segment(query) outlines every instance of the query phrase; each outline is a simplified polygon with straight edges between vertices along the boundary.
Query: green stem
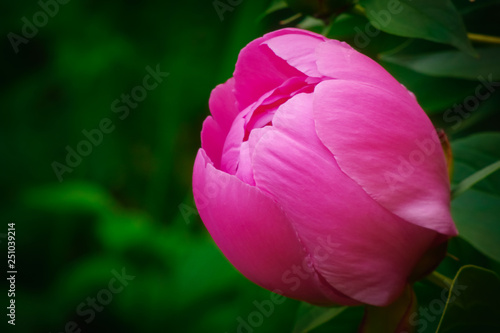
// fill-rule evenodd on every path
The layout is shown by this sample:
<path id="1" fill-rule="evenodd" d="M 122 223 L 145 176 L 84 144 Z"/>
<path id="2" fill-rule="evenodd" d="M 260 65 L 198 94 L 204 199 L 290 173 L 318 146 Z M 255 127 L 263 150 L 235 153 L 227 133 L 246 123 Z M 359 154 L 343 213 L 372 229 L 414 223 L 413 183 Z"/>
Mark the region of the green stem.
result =
<path id="1" fill-rule="evenodd" d="M 286 25 L 300 18 L 304 14 L 300 13 L 298 13 L 286 19 L 279 22 L 281 26 L 282 25 Z"/>
<path id="2" fill-rule="evenodd" d="M 357 4 L 353 7 L 352 8 L 352 13 L 362 16 L 366 16 L 366 12 L 365 8 L 358 4 Z"/>
<path id="3" fill-rule="evenodd" d="M 472 41 L 484 43 L 495 44 L 500 44 L 500 37 L 494 36 L 485 35 L 472 33 L 468 33 L 467 35 L 470 40 Z"/>
<path id="4" fill-rule="evenodd" d="M 426 277 L 427 280 L 444 289 L 450 290 L 453 280 L 441 274 L 436 271 L 435 271 L 430 274 L 430 275 Z"/>

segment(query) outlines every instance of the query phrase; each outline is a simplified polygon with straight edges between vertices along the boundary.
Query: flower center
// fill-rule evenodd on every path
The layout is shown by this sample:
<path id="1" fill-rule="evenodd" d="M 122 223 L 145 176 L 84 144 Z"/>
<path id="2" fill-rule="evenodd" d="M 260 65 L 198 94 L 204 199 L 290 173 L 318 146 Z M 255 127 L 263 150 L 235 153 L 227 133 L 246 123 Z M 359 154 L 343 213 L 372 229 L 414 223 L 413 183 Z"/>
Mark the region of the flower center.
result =
<path id="1" fill-rule="evenodd" d="M 257 101 L 249 106 L 238 114 L 234 121 L 225 141 L 221 161 L 221 170 L 233 175 L 250 184 L 254 185 L 252 165 L 252 156 L 257 141 L 263 135 L 265 127 L 273 126 L 273 119 L 280 106 L 297 94 L 302 93 L 309 93 L 313 92 L 315 86 L 320 80 L 319 78 L 301 77 L 295 77 L 288 80 L 278 87 L 264 95 Z"/>

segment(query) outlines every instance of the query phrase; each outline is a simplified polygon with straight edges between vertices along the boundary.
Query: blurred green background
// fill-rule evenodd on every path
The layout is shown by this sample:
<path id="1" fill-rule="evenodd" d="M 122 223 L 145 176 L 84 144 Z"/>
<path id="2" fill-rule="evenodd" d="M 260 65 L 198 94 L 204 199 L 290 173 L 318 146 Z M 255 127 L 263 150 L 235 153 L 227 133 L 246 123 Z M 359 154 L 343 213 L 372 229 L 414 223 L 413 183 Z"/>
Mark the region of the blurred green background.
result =
<path id="1" fill-rule="evenodd" d="M 252 39 L 279 27 L 279 21 L 294 14 L 286 10 L 258 20 L 270 3 L 263 0 L 244 1 L 225 12 L 221 21 L 211 1 L 72 1 L 59 5 L 58 12 L 15 52 L 8 38 L 2 38 L 2 71 L 0 152 L 3 159 L 1 177 L 2 191 L 0 237 L 7 232 L 7 223 L 16 223 L 16 264 L 18 272 L 16 284 L 16 326 L 7 328 L 17 332 L 64 332 L 69 321 L 85 332 L 249 332 L 241 327 L 241 320 L 248 322 L 258 303 L 270 299 L 270 293 L 245 279 L 225 259 L 212 241 L 195 211 L 191 190 L 191 174 L 202 122 L 207 115 L 210 91 L 231 76 L 239 50 Z M 431 78 L 393 64 L 384 64 L 413 91 L 439 126 L 443 112 L 454 103 L 459 103 L 476 88 L 477 82 L 461 79 Z M 457 129 L 448 129 L 453 139 L 483 130 L 498 130 L 498 97 L 497 93 Z M 31 20 L 42 7 L 35 1 L 7 2 L 0 3 L 2 36 L 12 32 L 20 35 L 24 16 Z M 142 84 L 149 67 L 170 73 L 120 120 L 121 112 L 113 112 L 112 103 Z M 114 130 L 102 135 L 90 153 L 58 176 L 54 170 L 54 161 L 66 165 L 67 149 L 76 149 L 86 137 L 83 131 L 93 131 L 108 117 Z M 290 332 L 299 302 L 287 299 L 252 332 Z M 381 33 L 363 52 L 373 56 L 400 43 L 402 38 Z M 332 37 L 353 41 L 353 26 L 365 27 L 367 20 L 356 16 L 333 32 Z M 348 327 L 337 327 L 339 332 L 355 331 L 363 310 L 355 309 L 343 315 Z M 109 282 L 122 270 L 132 277 L 119 292 L 109 294 Z M 89 303 L 94 297 L 105 302 L 93 308 Z M 6 239 L 0 238 L 2 253 L 6 253 Z"/>

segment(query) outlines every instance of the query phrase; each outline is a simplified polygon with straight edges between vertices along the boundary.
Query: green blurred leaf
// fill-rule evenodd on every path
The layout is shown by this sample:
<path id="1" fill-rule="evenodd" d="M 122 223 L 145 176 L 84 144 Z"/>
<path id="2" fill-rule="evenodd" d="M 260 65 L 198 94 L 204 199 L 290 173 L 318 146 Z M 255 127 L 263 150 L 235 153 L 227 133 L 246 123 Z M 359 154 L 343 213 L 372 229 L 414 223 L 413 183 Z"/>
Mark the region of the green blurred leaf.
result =
<path id="1" fill-rule="evenodd" d="M 461 237 L 487 256 L 499 262 L 500 260 L 500 173 L 497 172 L 478 182 L 471 189 L 452 201 L 451 207 L 453 218 L 458 228 Z M 452 147 L 455 157 L 455 168 L 454 183 L 459 183 L 469 176 L 500 159 L 500 152 L 498 148 L 500 144 L 500 133 L 482 133 L 452 142 Z"/>
<path id="2" fill-rule="evenodd" d="M 325 29 L 325 25 L 324 21 L 321 20 L 312 16 L 307 16 L 296 26 L 299 28 L 312 31 L 317 31 L 321 32 Z M 331 25 L 329 25 L 330 29 Z"/>
<path id="3" fill-rule="evenodd" d="M 131 246 L 139 244 L 142 246 L 152 247 L 156 238 L 160 238 L 164 235 L 157 230 L 149 216 L 139 211 L 117 210 L 103 215 L 97 225 L 96 234 L 105 248 L 115 251 L 122 251 Z"/>
<path id="4" fill-rule="evenodd" d="M 382 60 L 409 68 L 420 73 L 440 77 L 450 77 L 476 80 L 480 77 L 487 78 L 491 77 L 492 81 L 500 79 L 500 63 L 498 60 L 500 57 L 500 47 L 490 47 L 476 50 L 480 57 L 476 58 L 458 51 L 446 51 L 431 53 L 412 55 L 403 55 L 381 56 Z"/>
<path id="5" fill-rule="evenodd" d="M 293 333 L 305 333 L 310 331 L 332 319 L 342 313 L 348 307 L 322 307 L 314 306 L 310 304 L 306 303 L 302 303 L 299 308 L 295 325 Z"/>
<path id="6" fill-rule="evenodd" d="M 24 197 L 24 202 L 29 206 L 35 208 L 57 213 L 80 212 L 88 212 L 100 215 L 106 212 L 115 205 L 113 198 L 101 187 L 93 184 L 79 181 L 69 182 L 70 181 L 59 184 L 54 184 L 37 187 L 27 191 Z"/>
<path id="7" fill-rule="evenodd" d="M 237 282 L 242 281 L 247 282 L 234 268 L 227 260 L 218 248 L 214 244 L 212 239 L 204 238 L 193 244 L 190 244 L 189 249 L 185 250 L 182 257 L 178 257 L 177 269 L 174 273 L 174 282 L 176 286 L 176 292 L 179 296 L 178 306 L 187 306 L 209 295 L 214 295 L 232 290 L 237 290 L 236 286 Z M 202 274 L 203 278 L 199 279 Z"/>
<path id="8" fill-rule="evenodd" d="M 421 0 L 417 1 L 407 0 L 392 1 L 380 0 L 361 0 L 360 3 L 366 10 L 366 15 L 375 27 L 386 32 L 400 36 L 421 38 L 433 41 L 452 45 L 469 54 L 474 55 L 475 52 L 468 39 L 465 27 L 459 13 L 454 6 L 449 0 Z"/>
<path id="9" fill-rule="evenodd" d="M 476 266 L 468 265 L 461 268 L 455 277 L 447 300 L 446 306 L 436 333 L 456 332 L 496 332 L 500 331 L 500 323 L 498 320 L 500 313 L 500 281 L 499 277 L 493 272 Z"/>

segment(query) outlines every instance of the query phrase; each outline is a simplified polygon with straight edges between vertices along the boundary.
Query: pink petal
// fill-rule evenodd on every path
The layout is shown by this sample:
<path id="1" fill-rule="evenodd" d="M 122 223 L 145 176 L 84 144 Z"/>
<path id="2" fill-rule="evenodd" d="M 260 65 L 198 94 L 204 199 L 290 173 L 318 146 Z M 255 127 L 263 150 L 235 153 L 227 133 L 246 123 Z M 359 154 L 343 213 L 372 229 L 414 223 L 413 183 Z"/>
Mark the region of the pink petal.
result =
<path id="1" fill-rule="evenodd" d="M 304 76 L 304 74 L 290 65 L 284 60 L 276 55 L 268 46 L 263 43 L 277 37 L 285 35 L 301 37 L 306 36 L 323 39 L 324 38 L 317 34 L 298 29 L 288 28 L 269 33 L 253 41 L 243 48 L 238 57 L 234 74 L 235 82 L 235 93 L 239 110 L 243 110 L 249 105 L 256 101 L 265 93 L 279 86 L 288 79 L 292 77 Z"/>
<path id="2" fill-rule="evenodd" d="M 333 287 L 342 293 L 358 301 L 375 305 L 385 305 L 397 298 L 404 288 L 413 267 L 435 238 L 434 232 L 406 222 L 383 208 L 360 187 L 340 170 L 333 156 L 317 137 L 312 116 L 313 94 L 299 94 L 280 107 L 273 121 L 273 131 L 268 131 L 257 144 L 253 158 L 255 184 L 283 207 L 311 258 L 315 270 Z"/>
<path id="3" fill-rule="evenodd" d="M 310 261 L 292 226 L 281 208 L 272 200 L 255 187 L 247 185 L 235 177 L 215 169 L 203 150 L 201 148 L 196 158 L 193 175 L 193 190 L 197 207 L 203 222 L 217 245 L 232 264 L 245 276 L 262 287 L 278 292 L 286 296 L 303 300 L 316 304 L 331 304 L 335 302 L 350 304 L 358 304 L 321 282 L 319 276 L 310 270 Z M 300 279 L 297 274 L 298 268 L 302 274 Z"/>
<path id="4" fill-rule="evenodd" d="M 358 52 L 346 43 L 335 40 L 329 40 L 328 42 L 319 44 L 316 50 L 317 62 L 317 66 L 320 73 L 331 78 L 365 82 L 372 84 L 378 87 L 398 91 L 402 94 L 411 94 L 380 65 L 370 58 Z"/>
<path id="5" fill-rule="evenodd" d="M 218 85 L 212 90 L 209 101 L 209 107 L 212 115 L 215 120 L 220 126 L 223 131 L 227 134 L 228 133 L 232 123 L 238 113 L 236 102 L 234 95 L 234 78 L 230 78 L 226 83 Z"/>
<path id="6" fill-rule="evenodd" d="M 274 88 L 263 95 L 255 102 L 250 105 L 236 116 L 226 137 L 223 147 L 221 161 L 219 169 L 233 175 L 236 174 L 239 166 L 239 157 L 244 156 L 240 152 L 241 146 L 246 134 L 256 127 L 264 126 L 272 120 L 276 108 L 286 99 L 298 91 L 307 90 L 312 91 L 319 80 L 317 79 L 291 78 L 282 83 L 279 87 Z M 240 179 L 246 179 L 245 177 L 240 177 Z M 253 182 L 248 183 L 253 185 Z"/>
<path id="7" fill-rule="evenodd" d="M 238 169 L 235 174 L 240 180 L 250 185 L 255 185 L 255 182 L 253 178 L 253 172 L 251 160 L 251 156 L 250 149 L 248 141 L 241 143 L 239 162 Z"/>
<path id="8" fill-rule="evenodd" d="M 250 133 L 248 141 L 242 143 L 240 153 L 240 157 L 239 162 L 238 169 L 235 175 L 241 180 L 246 183 L 250 185 L 255 186 L 255 181 L 253 175 L 253 156 L 256 145 L 260 139 L 267 131 L 272 130 L 271 127 L 265 126 L 267 127 L 253 129 Z"/>
<path id="9" fill-rule="evenodd" d="M 219 168 L 223 149 L 225 140 L 226 133 L 214 119 L 210 116 L 205 119 L 202 129 L 201 136 L 202 147 L 213 162 L 216 167 Z"/>
<path id="10" fill-rule="evenodd" d="M 314 95 L 314 115 L 317 133 L 322 142 L 334 155 L 341 169 L 367 192 L 374 199 L 390 211 L 411 223 L 452 236 L 458 234 L 449 212 L 450 192 L 446 162 L 435 129 L 427 116 L 410 95 L 396 95 L 376 87 L 357 82 L 338 80 L 328 80 L 317 85 Z"/>
<path id="11" fill-rule="evenodd" d="M 322 75 L 318 71 L 316 64 L 316 57 L 315 50 L 318 45 L 325 42 L 325 38 L 321 36 L 316 36 L 297 34 L 289 34 L 271 38 L 261 44 L 266 45 L 279 57 L 287 61 L 287 63 L 294 67 L 306 75 L 314 77 L 321 77 Z"/>
<path id="12" fill-rule="evenodd" d="M 241 144 L 243 140 L 245 133 L 244 125 L 245 123 L 244 114 L 240 113 L 237 117 L 233 123 L 231 128 L 225 140 L 224 146 L 222 151 L 222 155 L 220 169 L 221 170 L 230 174 L 233 175 L 237 172 L 238 164 L 240 154 Z"/>

